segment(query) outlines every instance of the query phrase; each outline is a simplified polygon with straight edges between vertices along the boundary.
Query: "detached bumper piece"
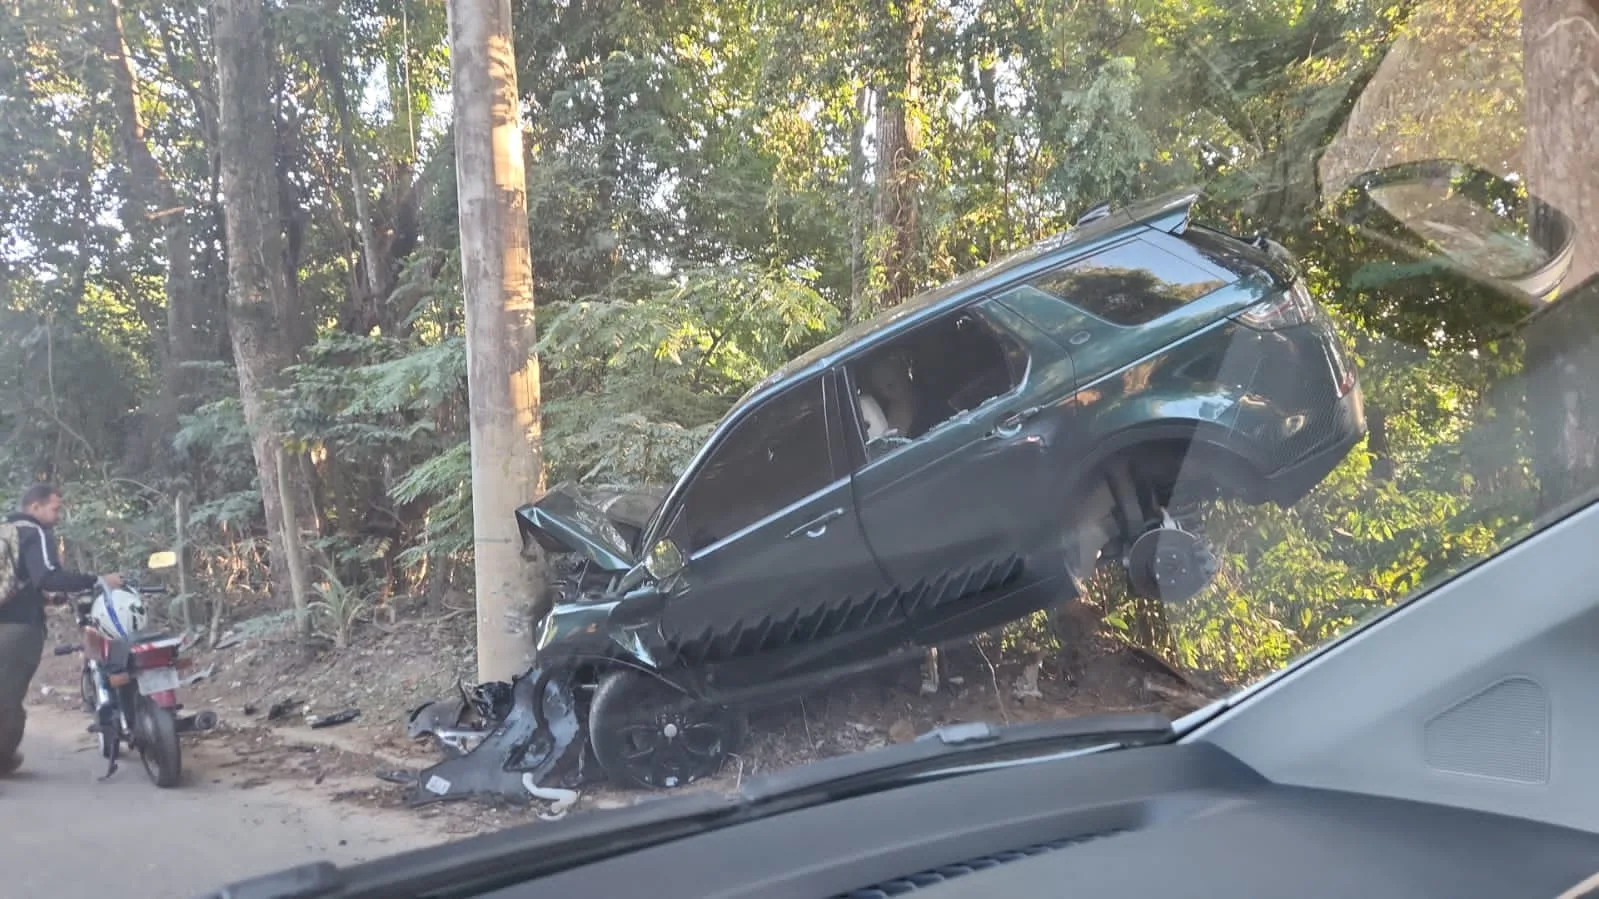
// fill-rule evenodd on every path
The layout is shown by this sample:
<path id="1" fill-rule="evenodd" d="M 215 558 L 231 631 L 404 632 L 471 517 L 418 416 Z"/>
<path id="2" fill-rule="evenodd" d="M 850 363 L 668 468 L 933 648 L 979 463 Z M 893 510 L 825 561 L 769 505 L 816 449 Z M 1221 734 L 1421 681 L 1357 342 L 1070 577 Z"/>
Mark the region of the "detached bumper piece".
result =
<path id="1" fill-rule="evenodd" d="M 408 802 L 413 807 L 437 802 L 487 796 L 523 804 L 552 787 L 577 785 L 582 782 L 587 735 L 578 715 L 570 672 L 550 672 L 536 668 L 517 678 L 510 686 L 509 707 L 502 718 L 484 733 L 458 730 L 453 727 L 464 705 L 453 700 L 427 705 L 412 714 L 411 731 L 414 737 L 432 732 L 453 756 L 414 775 Z"/>

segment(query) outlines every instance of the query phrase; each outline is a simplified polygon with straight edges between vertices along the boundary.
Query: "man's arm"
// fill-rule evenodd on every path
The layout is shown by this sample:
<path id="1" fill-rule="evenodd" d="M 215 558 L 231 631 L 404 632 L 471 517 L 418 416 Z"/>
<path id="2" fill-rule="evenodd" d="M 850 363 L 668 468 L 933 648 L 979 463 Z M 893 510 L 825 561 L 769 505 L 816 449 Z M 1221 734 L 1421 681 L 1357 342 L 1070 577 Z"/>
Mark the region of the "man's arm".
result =
<path id="1" fill-rule="evenodd" d="M 42 592 L 66 593 L 80 593 L 88 590 L 96 584 L 97 576 L 65 571 L 56 556 L 52 543 L 43 528 L 30 528 L 34 533 L 34 539 L 20 549 L 22 573 L 27 582 Z"/>

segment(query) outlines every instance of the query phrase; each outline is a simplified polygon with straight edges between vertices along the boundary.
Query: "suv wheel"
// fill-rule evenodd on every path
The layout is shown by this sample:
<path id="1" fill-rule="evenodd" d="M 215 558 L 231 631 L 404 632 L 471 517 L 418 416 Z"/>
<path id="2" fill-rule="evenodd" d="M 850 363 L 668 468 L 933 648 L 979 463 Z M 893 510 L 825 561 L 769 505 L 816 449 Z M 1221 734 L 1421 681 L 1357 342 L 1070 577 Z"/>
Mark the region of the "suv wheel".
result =
<path id="1" fill-rule="evenodd" d="M 1175 603 L 1189 600 L 1209 585 L 1219 570 L 1219 560 L 1203 538 L 1179 526 L 1167 515 L 1162 524 L 1146 531 L 1132 542 L 1126 555 L 1125 564 L 1132 592 L 1137 596 Z"/>
<path id="2" fill-rule="evenodd" d="M 743 716 L 733 709 L 698 702 L 653 677 L 636 671 L 622 669 L 603 676 L 594 694 L 589 714 L 590 741 L 597 760 L 612 780 L 626 786 L 660 789 L 679 788 L 718 773 L 728 755 L 736 750 L 745 730 Z"/>

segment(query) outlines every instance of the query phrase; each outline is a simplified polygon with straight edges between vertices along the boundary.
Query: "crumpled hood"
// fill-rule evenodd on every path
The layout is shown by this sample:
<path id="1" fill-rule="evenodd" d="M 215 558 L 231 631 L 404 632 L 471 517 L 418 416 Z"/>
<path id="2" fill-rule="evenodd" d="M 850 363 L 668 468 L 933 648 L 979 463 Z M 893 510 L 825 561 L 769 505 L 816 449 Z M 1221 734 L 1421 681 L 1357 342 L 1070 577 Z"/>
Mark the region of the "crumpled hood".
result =
<path id="1" fill-rule="evenodd" d="M 665 492 L 651 488 L 585 487 L 569 482 L 563 482 L 550 489 L 536 501 L 517 510 L 518 526 L 524 535 L 530 535 L 545 549 L 552 552 L 577 552 L 604 571 L 625 572 L 637 564 L 629 535 L 640 531 Z"/>

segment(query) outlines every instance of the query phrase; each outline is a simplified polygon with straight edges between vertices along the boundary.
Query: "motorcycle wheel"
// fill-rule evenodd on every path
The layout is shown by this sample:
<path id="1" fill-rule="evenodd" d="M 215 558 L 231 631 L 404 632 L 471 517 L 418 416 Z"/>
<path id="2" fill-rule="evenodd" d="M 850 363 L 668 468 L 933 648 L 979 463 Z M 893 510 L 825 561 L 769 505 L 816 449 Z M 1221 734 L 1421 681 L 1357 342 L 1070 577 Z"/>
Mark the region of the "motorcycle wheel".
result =
<path id="1" fill-rule="evenodd" d="M 80 691 L 85 712 L 94 712 L 97 707 L 97 692 L 94 680 L 94 674 L 86 663 L 81 669 L 80 682 Z"/>
<path id="2" fill-rule="evenodd" d="M 175 718 L 170 710 L 159 705 L 147 697 L 140 697 L 138 703 L 137 724 L 138 750 L 145 770 L 157 787 L 170 788 L 178 785 L 181 775 L 181 753 Z"/>

